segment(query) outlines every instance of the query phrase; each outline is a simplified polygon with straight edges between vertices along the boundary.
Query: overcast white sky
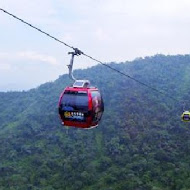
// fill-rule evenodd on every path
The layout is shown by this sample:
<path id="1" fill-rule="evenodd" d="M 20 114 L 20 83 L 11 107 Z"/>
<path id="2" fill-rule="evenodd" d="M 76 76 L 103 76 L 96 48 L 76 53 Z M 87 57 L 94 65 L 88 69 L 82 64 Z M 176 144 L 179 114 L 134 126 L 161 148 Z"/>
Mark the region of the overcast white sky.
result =
<path id="1" fill-rule="evenodd" d="M 104 62 L 109 62 L 113 61 L 120 62 L 130 61 L 138 57 L 150 56 L 159 53 L 167 55 L 184 54 L 189 54 L 190 44 L 190 0 L 66 0 L 19 0 L 15 1 L 11 0 L 1 0 L 0 7 L 49 33 L 72 46 L 77 47 L 87 54 Z M 70 57 L 67 53 L 71 50 L 63 45 L 49 38 L 0 11 L 0 91 L 13 90 L 26 90 L 37 86 L 43 83 L 57 79 L 61 75 L 68 72 L 66 64 L 69 64 Z M 84 56 L 76 57 L 74 68 L 85 68 L 97 64 Z"/>

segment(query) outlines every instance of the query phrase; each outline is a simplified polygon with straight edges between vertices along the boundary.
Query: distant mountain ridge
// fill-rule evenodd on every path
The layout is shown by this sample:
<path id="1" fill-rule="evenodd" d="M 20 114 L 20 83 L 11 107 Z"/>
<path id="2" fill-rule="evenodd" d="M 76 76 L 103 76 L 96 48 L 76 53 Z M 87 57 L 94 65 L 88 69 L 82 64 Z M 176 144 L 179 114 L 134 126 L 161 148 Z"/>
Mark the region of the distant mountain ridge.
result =
<path id="1" fill-rule="evenodd" d="M 99 127 L 92 130 L 85 130 L 63 127 L 59 119 L 57 107 L 59 96 L 63 89 L 72 83 L 67 74 L 60 76 L 56 81 L 43 84 L 37 88 L 21 92 L 0 92 L 0 155 L 1 159 L 0 166 L 0 186 L 3 190 L 14 189 L 24 190 L 28 189 L 35 190 L 39 189 L 50 190 L 54 189 L 77 190 L 99 189 L 104 190 L 134 190 L 167 190 L 190 189 L 190 124 L 182 122 L 180 118 L 182 111 L 181 101 L 190 99 L 190 55 L 180 55 L 172 56 L 156 55 L 151 57 L 139 58 L 133 61 L 117 64 L 110 62 L 110 66 L 123 72 L 165 93 L 166 97 L 150 89 L 101 65 L 95 66 L 87 69 L 73 71 L 76 78 L 90 80 L 93 86 L 97 86 L 103 95 L 105 106 L 105 111 Z M 180 101 L 175 101 L 167 96 L 171 96 Z M 188 100 L 186 106 L 190 108 Z"/>

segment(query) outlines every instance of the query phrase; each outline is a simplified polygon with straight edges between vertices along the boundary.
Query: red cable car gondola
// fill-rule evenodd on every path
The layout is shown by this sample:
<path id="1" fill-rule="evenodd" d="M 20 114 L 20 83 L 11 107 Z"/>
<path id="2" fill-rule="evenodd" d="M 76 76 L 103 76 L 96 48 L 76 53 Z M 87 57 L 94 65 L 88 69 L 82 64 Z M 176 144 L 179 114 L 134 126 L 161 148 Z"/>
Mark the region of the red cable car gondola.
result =
<path id="1" fill-rule="evenodd" d="M 76 81 L 73 86 L 74 87 L 66 87 L 62 94 L 61 95 L 59 101 L 59 114 L 62 121 L 62 124 L 68 126 L 72 126 L 82 128 L 89 128 L 96 127 L 101 119 L 104 110 L 104 106 L 102 98 L 97 88 L 93 87 L 85 87 L 81 86 L 81 87 L 76 86 L 76 84 L 83 83 L 85 82 L 81 81 Z"/>
<path id="2" fill-rule="evenodd" d="M 94 87 L 90 87 L 90 82 L 87 80 L 77 80 L 73 77 L 72 73 L 72 69 L 74 57 L 74 55 L 80 55 L 81 53 L 79 50 L 75 49 L 75 52 L 71 52 L 72 56 L 71 61 L 69 66 L 69 74 L 72 79 L 76 81 L 75 82 L 71 87 L 66 87 L 62 93 L 61 94 L 58 107 L 59 107 L 59 114 L 62 121 L 62 124 L 66 126 L 70 126 L 80 128 L 92 128 L 98 126 L 98 124 L 101 119 L 104 109 L 104 107 L 103 100 L 99 91 L 98 88 Z"/>

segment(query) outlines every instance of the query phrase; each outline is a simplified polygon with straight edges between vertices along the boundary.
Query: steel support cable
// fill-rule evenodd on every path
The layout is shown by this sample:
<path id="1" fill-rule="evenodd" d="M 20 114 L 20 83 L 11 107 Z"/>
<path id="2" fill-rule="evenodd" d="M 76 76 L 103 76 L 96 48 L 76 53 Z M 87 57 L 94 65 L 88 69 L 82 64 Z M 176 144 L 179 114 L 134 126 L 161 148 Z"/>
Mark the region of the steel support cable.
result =
<path id="1" fill-rule="evenodd" d="M 180 101 L 175 98 L 171 96 L 170 96 L 167 94 L 157 89 L 142 82 L 137 79 L 136 80 L 133 76 L 132 78 L 131 76 L 124 73 L 104 63 L 96 59 L 95 59 L 88 55 L 84 53 L 82 54 L 89 58 L 103 65 L 116 72 L 136 82 L 154 91 L 170 98 L 176 101 Z"/>
<path id="2" fill-rule="evenodd" d="M 0 10 L 16 19 L 29 26 L 33 28 L 34 29 L 35 29 L 40 32 L 57 41 L 61 43 L 70 48 L 75 49 L 75 48 L 62 41 L 57 38 L 53 36 L 38 28 L 31 24 L 16 16 L 5 10 L 1 8 L 0 9 Z"/>
<path id="3" fill-rule="evenodd" d="M 1 8 L 0 9 L 0 10 L 16 19 L 27 25 L 51 38 L 60 43 L 61 43 L 66 46 L 72 49 L 76 52 L 82 54 L 87 57 L 96 62 L 97 62 L 118 73 L 136 82 L 154 91 L 168 97 L 169 98 L 174 100 L 178 102 L 178 101 L 180 101 L 175 98 L 167 94 L 166 93 L 159 90 L 142 82 L 137 79 L 135 79 L 135 78 L 120 71 L 100 61 L 84 53 L 77 48 L 72 47 L 74 46 L 69 45 L 66 43 L 53 36 L 42 30 L 27 22 L 20 18 L 5 10 Z"/>

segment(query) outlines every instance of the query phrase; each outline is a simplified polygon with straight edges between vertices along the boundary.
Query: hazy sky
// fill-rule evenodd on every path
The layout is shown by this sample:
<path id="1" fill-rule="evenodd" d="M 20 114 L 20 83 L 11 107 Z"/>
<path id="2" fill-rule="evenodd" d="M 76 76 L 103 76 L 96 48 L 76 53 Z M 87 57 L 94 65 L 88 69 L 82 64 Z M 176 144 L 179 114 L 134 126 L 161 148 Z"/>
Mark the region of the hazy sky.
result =
<path id="1" fill-rule="evenodd" d="M 66 0 L 19 0 L 15 1 L 11 0 L 1 0 L 0 7 L 12 13 L 38 27 L 72 46 L 77 47 L 87 54 L 104 62 L 112 62 L 110 61 L 123 62 L 132 60 L 138 57 L 150 56 L 159 53 L 168 55 L 179 54 L 189 54 L 190 44 L 190 0 Z M 72 50 L 49 38 L 0 11 L 0 91 L 13 90 L 24 90 L 39 86 L 40 84 L 57 79 L 61 75 L 68 72 L 67 66 L 70 59 L 68 52 Z M 74 68 L 83 68 L 90 67 L 97 64 L 84 56 L 76 57 Z"/>

